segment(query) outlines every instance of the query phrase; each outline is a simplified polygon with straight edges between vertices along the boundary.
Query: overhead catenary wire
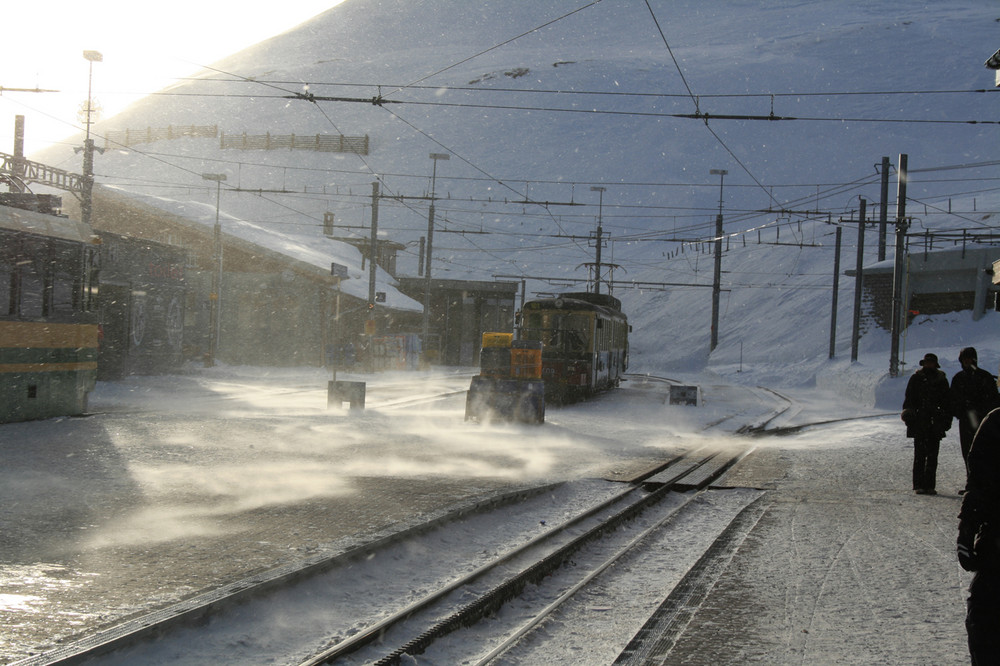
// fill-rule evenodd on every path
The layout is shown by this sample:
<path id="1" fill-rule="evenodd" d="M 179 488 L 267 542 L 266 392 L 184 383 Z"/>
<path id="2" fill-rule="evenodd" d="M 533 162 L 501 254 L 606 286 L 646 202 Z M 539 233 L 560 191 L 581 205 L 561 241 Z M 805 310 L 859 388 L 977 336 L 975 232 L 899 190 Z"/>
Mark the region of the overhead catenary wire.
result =
<path id="1" fill-rule="evenodd" d="M 932 167 L 913 171 L 916 173 L 921 173 L 937 170 L 971 168 L 992 166 L 999 163 L 994 161 L 989 162 L 983 162 L 960 165 L 954 165 L 939 167 Z M 143 154 L 154 159 L 159 155 L 166 157 L 166 154 L 159 154 L 151 151 L 147 152 L 140 151 L 132 147 L 131 151 Z M 677 186 L 686 187 L 696 187 L 702 185 L 700 182 L 693 184 L 677 184 Z M 798 187 L 793 184 L 776 184 L 769 187 Z M 193 172 L 170 162 L 163 160 L 163 161 L 189 173 Z M 670 186 L 670 183 L 654 183 L 655 186 Z M 497 179 L 489 175 L 488 180 L 502 182 L 502 179 Z M 341 170 L 324 170 L 338 173 L 346 172 Z M 740 187 L 741 185 L 731 183 L 730 187 Z M 296 169 L 301 167 L 291 166 L 286 168 Z M 551 181 L 540 181 L 526 181 L 542 183 Z M 633 185 L 630 183 L 615 184 L 618 185 Z M 642 183 L 636 183 L 638 186 Z M 180 158 L 183 156 L 175 156 Z"/>
<path id="2" fill-rule="evenodd" d="M 706 126 L 708 126 L 708 120 L 710 119 L 714 120 L 720 118 L 716 116 L 711 116 L 707 114 L 703 114 L 698 112 L 697 109 L 698 101 L 699 97 L 694 97 L 693 92 L 690 88 L 685 80 L 684 82 L 685 86 L 688 90 L 689 95 L 695 103 L 696 107 L 696 114 L 685 114 L 690 117 L 692 116 L 696 117 L 700 120 L 704 120 L 706 122 Z M 709 130 L 715 137 L 720 143 L 722 145 L 728 150 L 728 147 L 725 146 L 725 144 L 719 136 L 710 128 L 709 129 Z M 505 182 L 499 179 L 494 178 L 490 175 L 489 180 L 500 183 L 506 186 Z M 753 178 L 753 177 L 751 173 L 751 177 L 755 182 L 757 187 L 762 188 L 764 187 L 760 182 L 755 179 L 757 178 Z M 744 213 L 738 213 L 741 215 L 747 215 L 746 219 L 752 219 L 752 214 L 751 212 L 748 212 Z M 683 79 L 684 78 L 683 73 L 680 68 L 676 60 L 674 65 L 678 67 L 678 71 Z M 289 211 L 293 213 L 294 214 L 299 212 L 295 211 L 293 207 L 287 207 Z M 436 74 L 446 70 L 447 69 L 449 69 L 456 65 L 453 65 L 448 68 L 446 68 L 442 70 L 437 70 L 439 71 L 434 73 Z M 668 50 L 670 50 L 670 46 L 669 45 L 666 41 L 665 36 L 664 38 L 664 42 Z M 894 119 L 893 122 L 906 122 L 905 120 L 899 119 Z M 731 150 L 730 153 L 733 157 L 735 160 L 736 158 L 739 163 L 739 161 L 735 154 L 733 154 Z M 804 197 L 803 200 L 811 200 L 815 197 Z M 466 62 L 471 59 L 475 57 L 476 56 L 471 56 L 471 57 L 461 62 Z M 833 118 L 829 120 L 834 120 L 841 121 L 844 119 L 837 118 Z M 551 219 L 556 220 L 556 218 L 549 215 L 546 215 L 546 217 L 551 217 Z M 525 35 L 526 34 L 530 34 L 533 30 L 522 34 L 521 36 Z M 814 198 L 818 201 L 821 197 L 817 196 Z M 772 195 L 771 199 L 777 203 L 777 202 Z M 733 218 L 733 222 L 737 222 L 737 218 Z M 706 95 L 705 96 L 701 96 L 701 97 L 706 98 L 710 97 Z M 586 6 L 592 6 L 590 5 L 596 4 L 596 2 L 591 4 Z M 522 182 L 522 180 L 518 178 L 518 182 Z M 254 81 L 254 83 L 261 83 L 258 81 Z M 657 26 L 659 30 L 659 25 L 657 21 Z M 449 224 L 453 224 L 449 219 Z M 787 201 L 785 205 L 789 205 Z M 771 188 L 776 187 L 774 186 L 770 186 Z M 673 57 L 673 55 L 671 52 L 671 57 Z M 435 74 L 432 74 L 428 76 L 432 76 Z M 275 88 L 279 90 L 282 88 Z M 689 187 L 692 185 L 685 185 Z M 735 185 L 730 186 L 734 188 Z M 662 35 L 662 29 L 661 31 L 661 37 Z M 822 93 L 816 93 L 818 95 Z M 765 119 L 762 116 L 761 119 Z M 190 171 L 189 171 L 189 173 L 194 173 Z M 654 16 L 654 21 L 655 19 L 655 14 Z M 420 79 L 422 80 L 420 81 L 424 80 L 426 79 Z M 397 115 L 398 118 L 398 114 L 393 114 Z M 648 7 L 648 3 L 647 1 L 647 5 Z M 652 10 L 650 10 L 651 12 L 652 14 Z M 512 41 L 514 40 L 510 40 L 508 41 Z M 414 87 L 416 86 L 412 86 L 410 87 Z M 419 102 L 415 102 L 413 103 L 417 103 Z M 331 124 L 333 124 L 331 120 Z M 616 186 L 618 185 L 616 182 Z M 276 201 L 273 203 L 277 203 Z M 770 121 L 770 118 L 766 118 L 769 119 Z M 745 166 L 744 169 L 746 170 Z M 414 129 L 416 129 L 415 126 Z M 743 166 L 742 163 L 741 166 Z"/>
<path id="3" fill-rule="evenodd" d="M 452 149 L 435 139 L 425 132 L 420 130 L 397 114 L 393 114 L 400 120 L 409 126 L 413 129 L 444 149 L 448 151 L 466 163 L 485 175 L 490 176 L 487 172 L 476 165 L 466 158 L 462 156 Z M 295 93 L 291 96 L 297 99 L 304 99 L 314 103 L 319 108 L 316 98 L 311 93 Z M 596 4 L 601 0 L 594 0 L 594 1 L 578 9 L 564 15 L 545 24 L 548 25 L 588 7 Z M 334 128 L 336 130 L 340 133 L 340 131 L 330 117 L 320 108 L 320 112 Z M 536 28 L 504 42 L 504 44 L 509 43 L 520 37 L 535 31 L 538 28 Z M 517 192 L 506 183 L 494 178 L 493 180 L 502 186 Z M 382 107 L 382 105 L 379 101 L 383 98 L 380 94 L 377 102 L 375 98 L 373 98 L 372 103 Z M 477 56 L 473 56 L 460 62 L 466 62 Z M 378 178 L 379 182 L 384 185 L 384 179 Z M 479 54 L 484 53 L 498 47 L 493 47 Z M 453 65 L 438 71 L 444 71 L 454 66 Z M 239 75 L 232 74 L 227 72 L 228 75 L 238 77 Z M 550 218 L 555 221 L 558 227 L 558 222 L 554 217 Z M 433 76 L 433 74 L 420 80 L 425 80 L 431 76 Z M 363 157 L 362 156 L 362 161 L 368 166 Z M 250 79 L 245 79 L 248 81 L 253 81 Z M 222 71 L 217 69 L 214 71 Z M 508 259 L 507 261 L 512 261 Z"/>
<path id="4" fill-rule="evenodd" d="M 707 99 L 772 99 L 820 97 L 824 98 L 862 96 L 902 96 L 988 94 L 1000 94 L 1000 90 L 994 89 L 977 88 L 969 89 L 895 90 L 791 92 L 702 93 L 695 96 L 700 100 Z M 676 93 L 641 91 L 568 89 L 548 88 L 526 88 L 488 87 L 447 84 L 447 91 L 505 94 L 509 93 L 531 95 L 631 97 L 662 99 L 688 99 L 691 95 L 687 93 Z M 442 92 L 442 85 L 397 84 L 388 82 L 350 82 L 286 80 L 272 80 L 256 77 L 253 81 L 278 85 L 307 85 L 311 89 L 316 86 L 376 89 L 387 89 Z M 242 78 L 215 79 L 207 77 L 177 77 L 174 81 L 188 81 L 202 83 L 246 83 Z M 168 96 L 184 94 L 165 90 L 147 94 Z M 210 92 L 204 96 L 213 96 Z"/>
<path id="5" fill-rule="evenodd" d="M 414 85 L 420 83 L 451 69 L 511 43 L 527 35 L 531 34 L 580 12 L 585 10 L 598 4 L 602 0 L 593 0 L 593 1 L 522 33 L 449 65 L 425 76 L 408 85 Z"/>

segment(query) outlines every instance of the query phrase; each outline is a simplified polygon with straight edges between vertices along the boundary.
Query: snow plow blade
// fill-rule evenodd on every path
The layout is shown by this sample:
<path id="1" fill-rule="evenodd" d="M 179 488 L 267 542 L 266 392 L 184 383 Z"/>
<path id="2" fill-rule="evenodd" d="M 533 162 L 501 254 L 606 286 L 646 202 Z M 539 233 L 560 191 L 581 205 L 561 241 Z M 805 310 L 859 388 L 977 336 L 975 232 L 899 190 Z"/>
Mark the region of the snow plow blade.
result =
<path id="1" fill-rule="evenodd" d="M 545 411 L 544 380 L 525 380 L 475 376 L 472 380 L 467 396 L 465 420 L 473 419 L 481 421 L 493 419 L 538 424 L 544 423 Z"/>

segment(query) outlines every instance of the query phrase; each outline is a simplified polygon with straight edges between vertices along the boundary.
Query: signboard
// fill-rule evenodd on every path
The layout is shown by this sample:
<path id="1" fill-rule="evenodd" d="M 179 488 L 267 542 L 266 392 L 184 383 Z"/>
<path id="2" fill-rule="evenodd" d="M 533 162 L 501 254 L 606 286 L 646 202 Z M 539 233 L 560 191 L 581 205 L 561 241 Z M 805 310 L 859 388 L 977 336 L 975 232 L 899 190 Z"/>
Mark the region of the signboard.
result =
<path id="1" fill-rule="evenodd" d="M 346 266 L 335 263 L 331 263 L 331 275 L 335 277 L 342 278 L 348 278 L 348 269 Z"/>

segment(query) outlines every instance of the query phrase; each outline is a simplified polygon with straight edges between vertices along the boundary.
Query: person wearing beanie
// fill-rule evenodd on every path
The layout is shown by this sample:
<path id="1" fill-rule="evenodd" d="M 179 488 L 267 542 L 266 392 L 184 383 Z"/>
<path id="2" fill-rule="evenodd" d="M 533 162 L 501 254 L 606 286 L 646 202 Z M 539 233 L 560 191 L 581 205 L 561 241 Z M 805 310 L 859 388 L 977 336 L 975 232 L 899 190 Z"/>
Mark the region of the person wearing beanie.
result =
<path id="1" fill-rule="evenodd" d="M 920 368 L 911 376 L 906 388 L 901 417 L 906 424 L 906 435 L 914 440 L 913 489 L 918 494 L 936 495 L 936 472 L 940 442 L 951 426 L 952 412 L 949 381 L 941 369 L 936 355 L 928 352 L 920 362 Z"/>
<path id="2" fill-rule="evenodd" d="M 965 347 L 959 354 L 959 361 L 963 368 L 953 376 L 951 383 L 952 413 L 958 421 L 961 452 L 967 468 L 970 447 L 982 420 L 993 409 L 1000 406 L 1000 393 L 997 386 L 997 378 L 987 371 L 978 367 L 978 354 L 974 347 Z"/>

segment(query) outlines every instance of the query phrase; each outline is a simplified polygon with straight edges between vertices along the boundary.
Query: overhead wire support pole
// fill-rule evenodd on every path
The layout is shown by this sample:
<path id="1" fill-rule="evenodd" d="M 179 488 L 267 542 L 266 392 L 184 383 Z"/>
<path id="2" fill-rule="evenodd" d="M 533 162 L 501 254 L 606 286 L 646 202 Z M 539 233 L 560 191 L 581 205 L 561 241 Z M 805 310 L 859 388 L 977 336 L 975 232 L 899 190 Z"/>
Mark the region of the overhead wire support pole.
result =
<path id="1" fill-rule="evenodd" d="M 712 169 L 710 175 L 720 175 L 719 211 L 716 218 L 715 241 L 715 256 L 713 278 L 712 309 L 710 351 L 714 351 L 718 345 L 718 338 L 721 285 L 721 266 L 723 223 L 723 190 L 724 176 L 728 174 L 728 170 Z"/>
<path id="2" fill-rule="evenodd" d="M 217 188 L 215 221 L 213 229 L 213 264 L 211 276 L 210 309 L 210 328 L 209 351 L 204 361 L 206 367 L 214 367 L 219 350 L 221 335 L 221 291 L 223 272 L 223 252 L 220 221 L 221 183 L 227 180 L 226 174 L 206 173 L 201 175 L 204 180 L 216 182 Z"/>
<path id="3" fill-rule="evenodd" d="M 831 320 L 829 354 L 830 359 L 835 358 L 836 348 L 836 338 L 837 316 L 839 289 L 839 278 L 841 254 L 842 242 L 842 227 L 837 226 L 835 236 L 835 248 L 836 246 L 833 276 L 831 314 Z"/>
<path id="4" fill-rule="evenodd" d="M 867 203 L 867 199 L 861 198 L 858 225 L 858 231 L 855 284 L 851 346 L 851 363 L 858 362 L 859 352 L 860 328 L 864 274 L 863 276 L 863 264 Z"/>
<path id="5" fill-rule="evenodd" d="M 375 334 L 375 327 L 374 306 L 376 295 L 376 250 L 378 219 L 379 182 L 377 180 L 372 183 L 372 206 L 371 229 L 369 253 L 369 271 L 368 312 L 365 333 L 368 337 L 368 349 L 367 358 L 369 372 L 374 372 L 374 351 L 372 339 Z"/>
<path id="6" fill-rule="evenodd" d="M 431 278 L 435 209 L 436 187 L 436 172 L 438 160 L 449 160 L 451 155 L 440 153 L 429 153 L 433 163 L 431 184 L 430 203 L 428 217 L 428 225 L 425 256 L 424 275 L 425 279 L 421 345 L 426 360 L 430 332 Z"/>
<path id="7" fill-rule="evenodd" d="M 887 226 L 888 202 L 889 180 L 890 162 L 888 156 L 883 156 L 881 160 L 881 172 L 880 193 L 881 199 L 879 213 L 878 252 L 878 261 L 884 261 L 886 258 L 886 248 Z"/>
<path id="8" fill-rule="evenodd" d="M 897 169 L 897 206 L 895 254 L 893 278 L 891 325 L 890 377 L 898 377 L 900 370 L 900 361 L 899 354 L 901 333 L 905 314 L 903 310 L 903 276 L 905 261 L 905 241 L 908 224 L 906 217 L 906 202 L 907 168 L 908 154 L 900 154 Z"/>
<path id="9" fill-rule="evenodd" d="M 375 180 L 372 184 L 372 213 L 370 229 L 369 260 L 369 281 L 368 298 L 369 320 L 374 319 L 374 306 L 376 294 L 376 250 L 378 226 L 378 214 L 379 182 Z"/>
<path id="10" fill-rule="evenodd" d="M 595 274 L 593 289 L 593 293 L 600 294 L 600 287 L 602 268 L 601 269 L 602 259 L 603 229 L 602 224 L 603 198 L 603 194 L 606 188 L 601 186 L 592 186 L 590 190 L 599 192 L 599 211 L 597 228 L 596 233 Z"/>
<path id="11" fill-rule="evenodd" d="M 92 99 L 92 82 L 93 62 L 103 62 L 103 57 L 100 52 L 93 50 L 83 50 L 83 56 L 89 63 L 87 104 L 85 121 L 86 129 L 85 141 L 83 149 L 83 172 L 81 182 L 82 186 L 81 201 L 81 221 L 86 225 L 90 226 L 92 215 L 92 195 L 94 180 L 93 162 L 95 148 L 91 133 L 93 104 Z M 103 148 L 99 151 L 103 153 Z"/>

